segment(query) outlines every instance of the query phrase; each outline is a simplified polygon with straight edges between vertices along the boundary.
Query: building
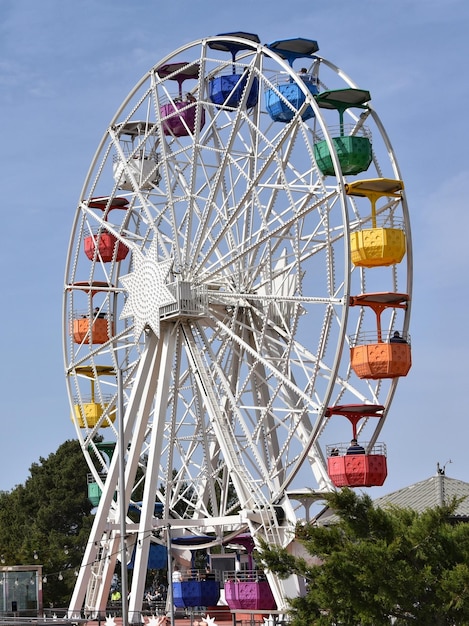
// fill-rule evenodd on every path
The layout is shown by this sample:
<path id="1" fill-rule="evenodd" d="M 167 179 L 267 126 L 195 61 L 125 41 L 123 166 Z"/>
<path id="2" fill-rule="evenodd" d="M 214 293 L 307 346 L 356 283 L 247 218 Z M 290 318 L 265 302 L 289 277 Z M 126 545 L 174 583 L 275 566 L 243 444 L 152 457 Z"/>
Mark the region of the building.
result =
<path id="1" fill-rule="evenodd" d="M 469 483 L 446 476 L 446 471 L 437 464 L 437 470 L 436 474 L 424 480 L 377 498 L 373 501 L 375 505 L 382 507 L 392 505 L 401 508 L 410 508 L 420 513 L 425 510 L 448 504 L 455 498 L 460 500 L 453 517 L 454 521 L 469 522 Z M 314 519 L 318 525 L 330 525 L 338 521 L 338 517 L 326 506 Z"/>
<path id="2" fill-rule="evenodd" d="M 42 565 L 27 565 L 23 566 L 0 566 L 0 614 L 7 615 L 29 617 L 37 617 L 41 615 L 43 611 L 42 588 Z"/>
<path id="3" fill-rule="evenodd" d="M 455 512 L 454 519 L 460 521 L 469 521 L 469 484 L 460 480 L 446 476 L 445 469 L 440 468 L 438 463 L 436 474 L 429 478 L 376 499 L 374 503 L 379 506 L 392 505 L 402 508 L 410 508 L 420 513 L 427 509 L 445 505 L 450 503 L 454 498 L 461 499 Z"/>

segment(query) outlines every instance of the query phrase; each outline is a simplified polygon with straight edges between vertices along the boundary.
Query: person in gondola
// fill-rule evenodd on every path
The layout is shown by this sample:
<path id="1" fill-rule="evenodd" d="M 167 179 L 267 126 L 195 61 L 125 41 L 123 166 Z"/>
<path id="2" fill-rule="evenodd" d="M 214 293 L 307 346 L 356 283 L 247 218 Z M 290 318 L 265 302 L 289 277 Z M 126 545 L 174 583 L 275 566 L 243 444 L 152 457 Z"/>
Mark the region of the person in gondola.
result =
<path id="1" fill-rule="evenodd" d="M 361 454 L 365 454 L 365 450 L 363 446 L 359 445 L 357 439 L 353 438 L 349 447 L 347 450 L 346 454 L 349 455 Z"/>
<path id="2" fill-rule="evenodd" d="M 204 579 L 207 580 L 215 580 L 215 575 L 216 574 L 212 573 L 211 568 L 207 565 L 205 569 Z"/>
<path id="3" fill-rule="evenodd" d="M 178 582 L 182 581 L 182 575 L 179 566 L 175 566 L 175 567 L 172 573 L 172 582 Z"/>
<path id="4" fill-rule="evenodd" d="M 335 447 L 331 450 L 330 455 L 331 456 L 339 456 L 339 449 L 336 447 Z"/>
<path id="5" fill-rule="evenodd" d="M 311 76 L 308 72 L 307 68 L 303 67 L 302 67 L 298 73 L 298 76 L 303 80 L 307 81 L 311 81 Z"/>
<path id="6" fill-rule="evenodd" d="M 398 331 L 394 331 L 393 335 L 390 339 L 390 343 L 407 343 L 407 341 L 402 337 Z"/>

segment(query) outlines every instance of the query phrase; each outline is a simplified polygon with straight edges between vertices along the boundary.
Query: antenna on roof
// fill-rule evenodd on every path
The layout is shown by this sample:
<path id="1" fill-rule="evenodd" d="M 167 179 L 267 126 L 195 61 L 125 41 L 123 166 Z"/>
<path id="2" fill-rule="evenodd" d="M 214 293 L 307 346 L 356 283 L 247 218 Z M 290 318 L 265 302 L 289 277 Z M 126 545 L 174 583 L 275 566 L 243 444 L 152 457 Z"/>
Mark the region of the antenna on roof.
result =
<path id="1" fill-rule="evenodd" d="M 446 465 L 452 463 L 452 461 L 450 458 L 444 465 L 441 469 L 439 462 L 438 464 L 437 462 L 437 474 L 445 476 Z"/>

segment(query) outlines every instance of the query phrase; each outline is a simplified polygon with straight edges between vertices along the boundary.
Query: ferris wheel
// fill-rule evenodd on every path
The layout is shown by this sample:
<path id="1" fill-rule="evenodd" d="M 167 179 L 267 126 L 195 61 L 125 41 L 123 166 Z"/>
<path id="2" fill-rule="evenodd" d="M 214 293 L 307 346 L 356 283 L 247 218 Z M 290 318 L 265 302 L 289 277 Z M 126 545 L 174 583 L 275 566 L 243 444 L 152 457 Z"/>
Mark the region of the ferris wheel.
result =
<path id="1" fill-rule="evenodd" d="M 85 180 L 76 212 L 68 253 L 64 298 L 64 353 L 72 419 L 90 470 L 90 497 L 95 498 L 96 516 L 70 606 L 71 611 L 104 609 L 116 560 L 121 511 L 138 510 L 138 516 L 128 517 L 128 546 L 137 546 L 130 598 L 130 612 L 141 609 L 149 549 L 168 523 L 179 537 L 200 536 L 211 547 L 243 532 L 283 547 L 291 543 L 296 522 L 305 516 L 304 505 L 337 486 L 381 484 L 386 475 L 385 452 L 376 448 L 398 381 L 410 368 L 409 322 L 412 275 L 410 227 L 403 183 L 394 152 L 367 90 L 359 88 L 341 69 L 319 55 L 317 42 L 307 39 L 280 40 L 264 46 L 253 33 L 229 33 L 188 43 L 157 63 L 137 84 L 115 114 L 101 140 Z M 278 607 L 301 590 L 298 580 L 268 577 Z M 363 468 L 351 470 L 339 444 L 354 435 L 364 447 Z M 125 455 L 125 503 L 120 501 L 118 460 L 115 448 L 120 436 Z M 395 332 L 402 340 L 399 344 L 388 341 Z M 124 430 L 119 433 L 119 410 Z"/>

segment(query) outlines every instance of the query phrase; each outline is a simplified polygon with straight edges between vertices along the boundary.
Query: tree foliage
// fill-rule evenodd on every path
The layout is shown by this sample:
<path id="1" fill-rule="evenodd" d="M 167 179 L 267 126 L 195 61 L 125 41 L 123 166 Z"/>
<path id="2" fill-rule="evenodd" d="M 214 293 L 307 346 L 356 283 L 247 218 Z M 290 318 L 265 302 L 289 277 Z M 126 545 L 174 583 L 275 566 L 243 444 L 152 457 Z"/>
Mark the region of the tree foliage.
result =
<path id="1" fill-rule="evenodd" d="M 17 486 L 10 492 L 0 493 L 0 552 L 5 565 L 21 565 L 42 564 L 46 581 L 43 585 L 44 605 L 67 606 L 76 580 L 75 572 L 79 568 L 92 523 L 91 506 L 87 496 L 87 476 L 88 468 L 77 440 L 68 440 L 46 459 L 42 457 L 30 467 L 30 475 L 24 485 Z"/>
<path id="2" fill-rule="evenodd" d="M 469 625 L 469 524 L 455 521 L 454 512 L 458 504 L 456 500 L 449 505 L 427 510 L 420 514 L 410 509 L 376 507 L 368 495 L 358 495 L 348 488 L 325 496 L 329 505 L 338 516 L 338 522 L 330 526 L 305 525 L 297 527 L 297 537 L 313 560 L 295 557 L 281 549 L 264 544 L 258 556 L 267 568 L 283 577 L 295 573 L 305 577 L 308 591 L 304 597 L 291 599 L 292 626 L 333 625 L 339 624 L 367 626 L 416 624 L 421 626 L 458 625 Z"/>

